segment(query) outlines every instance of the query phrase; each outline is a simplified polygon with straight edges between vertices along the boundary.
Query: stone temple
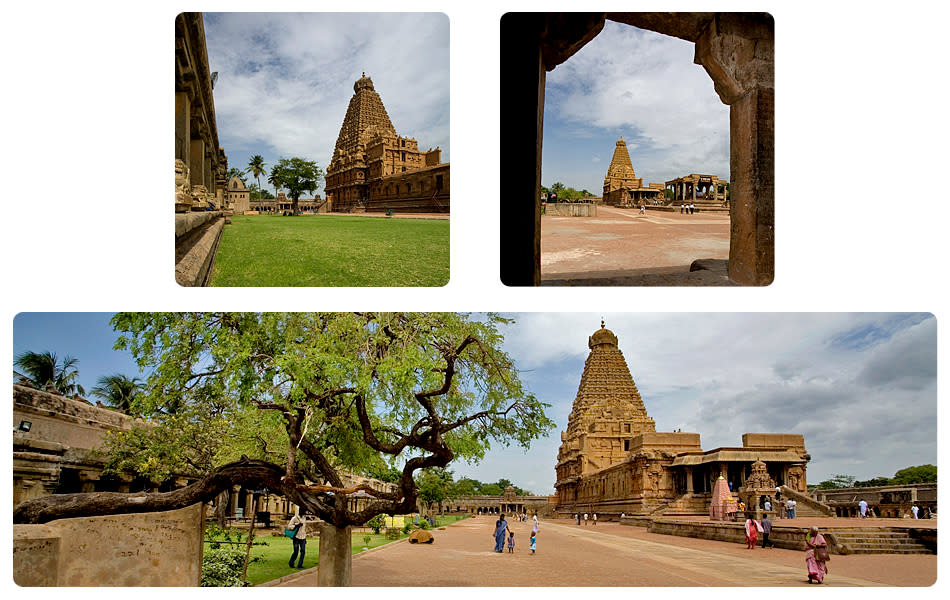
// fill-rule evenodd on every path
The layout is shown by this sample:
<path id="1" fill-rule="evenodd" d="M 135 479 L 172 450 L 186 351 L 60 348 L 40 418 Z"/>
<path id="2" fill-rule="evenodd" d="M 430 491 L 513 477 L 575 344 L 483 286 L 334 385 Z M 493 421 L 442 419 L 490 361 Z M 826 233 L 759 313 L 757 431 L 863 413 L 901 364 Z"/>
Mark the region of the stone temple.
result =
<path id="1" fill-rule="evenodd" d="M 664 184 L 651 184 L 644 186 L 642 178 L 637 178 L 624 140 L 622 138 L 617 141 L 613 156 L 604 180 L 603 195 L 603 204 L 618 206 L 633 206 L 641 204 L 652 204 L 654 200 L 663 200 Z"/>
<path id="2" fill-rule="evenodd" d="M 602 324 L 588 340 L 590 351 L 568 421 L 567 430 L 562 432 L 556 467 L 556 511 L 561 517 L 580 512 L 595 512 L 604 516 L 660 514 L 709 514 L 715 483 L 722 475 L 738 499 L 765 486 L 772 492 L 779 485 L 790 494 L 806 491 L 806 465 L 810 459 L 801 434 L 749 433 L 742 435 L 742 447 L 726 447 L 705 451 L 700 447 L 700 434 L 687 432 L 657 432 L 620 349 L 618 337 Z"/>
<path id="3" fill-rule="evenodd" d="M 370 78 L 364 74 L 355 82 L 354 88 L 325 178 L 325 188 L 330 212 L 449 212 L 449 163 L 442 163 L 440 148 L 420 151 L 416 139 L 398 135 Z"/>

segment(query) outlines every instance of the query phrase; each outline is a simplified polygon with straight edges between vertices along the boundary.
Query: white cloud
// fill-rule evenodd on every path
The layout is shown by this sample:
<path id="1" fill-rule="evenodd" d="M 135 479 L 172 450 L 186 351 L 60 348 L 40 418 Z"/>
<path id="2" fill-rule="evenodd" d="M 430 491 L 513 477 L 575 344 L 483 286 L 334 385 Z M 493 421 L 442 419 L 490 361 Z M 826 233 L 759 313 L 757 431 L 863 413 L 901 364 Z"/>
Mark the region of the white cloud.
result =
<path id="1" fill-rule="evenodd" d="M 444 160 L 448 160 L 449 140 L 449 71 L 448 18 L 438 13 L 229 13 L 204 15 L 211 68 L 220 74 L 215 90 L 215 107 L 224 150 L 252 150 L 262 144 L 273 147 L 280 156 L 302 155 L 312 157 L 325 167 L 329 161 L 355 82 L 364 72 L 372 78 L 398 134 L 416 137 L 422 149 L 441 145 Z"/>
<path id="2" fill-rule="evenodd" d="M 693 63 L 693 43 L 609 21 L 601 33 L 567 61 L 547 75 L 546 109 L 573 130 L 587 130 L 587 136 L 610 132 L 632 132 L 636 139 L 626 139 L 631 155 L 639 146 L 644 149 L 634 160 L 636 172 L 650 182 L 661 182 L 693 172 L 710 173 L 729 178 L 729 110 L 715 93 L 712 81 L 702 67 Z"/>
<path id="3" fill-rule="evenodd" d="M 601 315 L 615 334 L 648 411 L 661 432 L 679 428 L 700 433 L 704 449 L 740 445 L 743 432 L 801 432 L 812 458 L 808 480 L 817 482 L 835 473 L 848 473 L 864 479 L 879 475 L 890 476 L 901 467 L 936 462 L 936 320 L 928 315 L 773 313 L 640 314 L 522 313 L 506 335 L 506 345 L 532 389 L 551 406 L 550 415 L 559 428 L 524 456 L 505 450 L 479 467 L 487 482 L 494 466 L 503 466 L 513 482 L 548 471 L 547 485 L 553 485 L 556 452 L 588 353 L 587 338 L 599 327 Z"/>

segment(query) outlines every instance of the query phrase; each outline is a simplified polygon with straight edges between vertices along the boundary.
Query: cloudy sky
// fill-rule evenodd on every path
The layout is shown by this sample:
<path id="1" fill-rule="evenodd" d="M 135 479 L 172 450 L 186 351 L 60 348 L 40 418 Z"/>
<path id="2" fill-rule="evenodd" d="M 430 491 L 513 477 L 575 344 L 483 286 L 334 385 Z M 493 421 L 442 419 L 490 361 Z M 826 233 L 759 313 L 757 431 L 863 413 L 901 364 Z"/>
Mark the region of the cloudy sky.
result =
<path id="1" fill-rule="evenodd" d="M 550 405 L 549 414 L 558 427 L 526 451 L 497 445 L 479 465 L 454 464 L 455 477 L 468 476 L 490 483 L 504 477 L 536 493 L 552 493 L 560 430 L 564 431 L 588 353 L 587 341 L 603 317 L 616 336 L 657 431 L 681 430 L 700 434 L 703 449 L 740 445 L 743 432 L 800 432 L 813 459 L 808 468 L 808 481 L 816 483 L 838 473 L 865 479 L 880 475 L 891 476 L 902 467 L 937 462 L 937 402 L 936 319 L 930 314 L 811 313 L 604 313 L 520 313 L 506 331 L 506 349 L 515 359 L 530 390 Z M 137 369 L 127 353 L 111 351 L 115 338 L 105 313 L 22 313 L 14 321 L 14 356 L 26 350 L 49 351 L 78 358 L 82 385 L 89 391 L 101 375 L 116 373 L 135 374 Z"/>
<path id="2" fill-rule="evenodd" d="M 693 43 L 607 20 L 601 33 L 567 61 L 547 74 L 545 103 L 542 183 L 549 187 L 556 181 L 577 189 L 586 189 L 598 196 L 602 194 L 603 181 L 617 141 L 622 136 L 626 142 L 636 175 L 648 183 L 661 183 L 691 173 L 711 174 L 729 179 L 729 110 L 715 93 L 712 81 L 701 66 L 693 64 Z"/>
<path id="3" fill-rule="evenodd" d="M 422 150 L 441 146 L 443 161 L 449 162 L 449 20 L 443 13 L 204 13 L 210 68 L 219 74 L 214 90 L 215 108 L 220 141 L 228 157 L 229 167 L 245 169 L 252 155 L 261 154 L 269 166 L 281 159 L 298 156 L 315 160 L 320 168 L 326 171 L 356 81 L 364 72 L 372 79 L 398 135 L 414 137 Z M 273 192 L 262 176 L 262 185 Z"/>

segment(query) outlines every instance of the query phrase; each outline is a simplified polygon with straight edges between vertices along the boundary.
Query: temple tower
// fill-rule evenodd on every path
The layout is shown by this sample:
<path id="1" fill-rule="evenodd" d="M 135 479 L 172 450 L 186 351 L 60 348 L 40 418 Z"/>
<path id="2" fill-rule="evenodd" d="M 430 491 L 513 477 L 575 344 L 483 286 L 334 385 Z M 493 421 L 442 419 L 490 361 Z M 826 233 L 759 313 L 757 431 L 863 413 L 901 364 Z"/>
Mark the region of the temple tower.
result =
<path id="1" fill-rule="evenodd" d="M 590 336 L 588 344 L 590 351 L 568 421 L 567 430 L 561 433 L 562 444 L 558 452 L 557 481 L 555 487 L 624 461 L 630 448 L 630 440 L 638 434 L 655 431 L 655 423 L 648 415 L 641 397 L 620 349 L 616 335 L 605 327 L 602 320 L 600 329 Z"/>
<path id="2" fill-rule="evenodd" d="M 641 186 L 642 181 L 637 179 L 635 173 L 627 148 L 625 141 L 621 138 L 616 143 L 615 150 L 604 181 L 604 198 L 608 195 L 610 191 L 617 190 L 623 188 L 637 188 Z"/>

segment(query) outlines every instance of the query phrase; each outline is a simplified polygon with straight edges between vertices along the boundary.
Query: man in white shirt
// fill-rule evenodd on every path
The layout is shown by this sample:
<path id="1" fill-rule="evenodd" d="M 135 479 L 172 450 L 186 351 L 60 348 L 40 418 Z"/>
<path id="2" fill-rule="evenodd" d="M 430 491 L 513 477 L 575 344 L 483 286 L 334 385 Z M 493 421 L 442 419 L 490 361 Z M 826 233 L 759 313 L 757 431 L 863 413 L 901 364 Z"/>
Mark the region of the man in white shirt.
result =
<path id="1" fill-rule="evenodd" d="M 292 538 L 293 546 L 293 552 L 289 561 L 289 565 L 292 569 L 299 553 L 299 558 L 296 569 L 302 569 L 306 550 L 306 520 L 300 515 L 299 508 L 295 508 L 295 513 L 289 523 L 287 528 L 292 530 L 296 528 L 296 532 Z"/>

